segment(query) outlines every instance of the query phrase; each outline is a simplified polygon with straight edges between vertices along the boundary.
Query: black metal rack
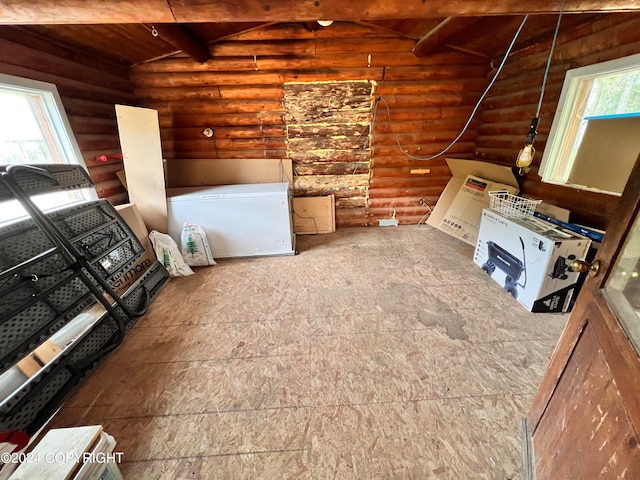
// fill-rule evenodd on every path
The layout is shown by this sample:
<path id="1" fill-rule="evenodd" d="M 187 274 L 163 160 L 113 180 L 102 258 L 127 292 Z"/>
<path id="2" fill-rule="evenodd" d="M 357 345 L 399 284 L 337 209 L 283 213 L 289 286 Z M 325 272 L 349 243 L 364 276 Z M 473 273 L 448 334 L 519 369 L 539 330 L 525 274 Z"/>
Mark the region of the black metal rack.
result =
<path id="1" fill-rule="evenodd" d="M 88 307 L 97 302 L 103 306 L 101 314 L 57 355 L 11 394 L 0 400 L 0 432 L 23 432 L 30 436 L 38 430 L 87 376 L 96 368 L 104 357 L 121 343 L 127 331 L 146 310 L 167 280 L 169 275 L 158 261 L 121 296 L 112 286 L 129 270 L 144 253 L 144 249 L 132 231 L 109 202 L 105 200 L 83 202 L 45 214 L 30 200 L 33 195 L 71 189 L 85 188 L 93 185 L 85 170 L 77 165 L 16 165 L 0 168 L 0 201 L 16 198 L 29 214 L 29 218 L 0 227 L 0 374 L 14 367 L 16 363 L 68 324 Z"/>

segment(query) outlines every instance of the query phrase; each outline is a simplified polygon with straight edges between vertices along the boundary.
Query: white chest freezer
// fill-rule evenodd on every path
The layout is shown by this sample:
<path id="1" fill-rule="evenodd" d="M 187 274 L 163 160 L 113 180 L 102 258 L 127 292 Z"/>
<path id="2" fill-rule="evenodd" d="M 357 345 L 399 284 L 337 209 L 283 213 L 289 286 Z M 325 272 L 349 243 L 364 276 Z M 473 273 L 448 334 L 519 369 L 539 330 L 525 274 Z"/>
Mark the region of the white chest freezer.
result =
<path id="1" fill-rule="evenodd" d="M 200 225 L 206 233 L 214 258 L 248 257 L 255 256 L 290 255 L 295 254 L 295 236 L 292 230 L 291 207 L 291 193 L 288 183 L 264 183 L 199 187 L 174 188 L 167 190 L 167 202 L 169 235 L 180 245 L 181 234 L 184 223 L 195 223 Z"/>

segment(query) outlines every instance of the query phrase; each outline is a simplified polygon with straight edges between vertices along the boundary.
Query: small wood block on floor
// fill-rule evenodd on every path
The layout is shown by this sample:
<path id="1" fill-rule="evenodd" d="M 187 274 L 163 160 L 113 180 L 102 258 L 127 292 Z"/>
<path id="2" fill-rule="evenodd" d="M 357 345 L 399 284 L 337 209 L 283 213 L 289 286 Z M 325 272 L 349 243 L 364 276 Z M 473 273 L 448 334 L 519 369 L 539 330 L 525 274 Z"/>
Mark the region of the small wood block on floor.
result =
<path id="1" fill-rule="evenodd" d="M 312 234 L 331 233 L 335 232 L 335 199 L 334 195 L 326 195 L 328 196 L 306 197 L 297 197 L 293 199 L 293 225 L 295 234 Z"/>

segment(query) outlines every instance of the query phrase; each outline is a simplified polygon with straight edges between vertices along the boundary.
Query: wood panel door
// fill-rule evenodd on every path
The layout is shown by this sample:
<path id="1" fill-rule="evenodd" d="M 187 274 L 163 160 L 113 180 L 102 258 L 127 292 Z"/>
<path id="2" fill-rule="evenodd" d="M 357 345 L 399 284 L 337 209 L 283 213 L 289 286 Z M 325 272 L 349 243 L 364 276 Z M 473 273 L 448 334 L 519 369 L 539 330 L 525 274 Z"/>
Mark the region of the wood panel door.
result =
<path id="1" fill-rule="evenodd" d="M 620 206 L 611 223 L 597 257 L 600 269 L 586 281 L 559 342 L 525 421 L 526 478 L 539 480 L 640 479 L 640 321 L 640 158 L 636 163 L 621 199 Z"/>

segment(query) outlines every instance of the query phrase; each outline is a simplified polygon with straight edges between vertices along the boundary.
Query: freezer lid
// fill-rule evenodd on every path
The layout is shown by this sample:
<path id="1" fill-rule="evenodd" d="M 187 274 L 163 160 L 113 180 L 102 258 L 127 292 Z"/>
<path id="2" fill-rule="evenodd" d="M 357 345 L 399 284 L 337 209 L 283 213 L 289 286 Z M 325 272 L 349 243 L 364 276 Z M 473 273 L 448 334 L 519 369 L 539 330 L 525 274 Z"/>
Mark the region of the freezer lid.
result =
<path id="1" fill-rule="evenodd" d="M 285 182 L 279 183 L 244 184 L 201 187 L 189 187 L 173 188 L 167 189 L 167 202 L 171 202 L 202 200 L 208 200 L 228 198 L 244 198 L 267 197 L 287 195 L 289 191 L 289 183 Z"/>

